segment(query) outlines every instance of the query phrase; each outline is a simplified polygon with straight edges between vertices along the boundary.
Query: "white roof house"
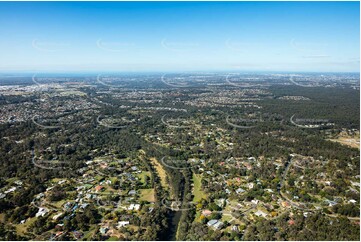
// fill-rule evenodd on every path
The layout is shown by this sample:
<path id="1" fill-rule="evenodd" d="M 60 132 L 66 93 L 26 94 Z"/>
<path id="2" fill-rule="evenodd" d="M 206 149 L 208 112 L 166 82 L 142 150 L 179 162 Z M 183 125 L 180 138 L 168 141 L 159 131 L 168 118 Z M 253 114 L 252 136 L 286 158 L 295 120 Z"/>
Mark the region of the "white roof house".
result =
<path id="1" fill-rule="evenodd" d="M 245 190 L 241 188 L 238 188 L 236 191 L 237 195 L 238 194 L 245 192 Z"/>
<path id="2" fill-rule="evenodd" d="M 50 211 L 46 208 L 42 207 L 40 207 L 39 210 L 35 215 L 36 217 L 43 216 Z"/>
<path id="3" fill-rule="evenodd" d="M 140 208 L 140 204 L 130 204 L 130 207 L 129 205 L 128 210 L 134 210 L 138 211 Z"/>
<path id="4" fill-rule="evenodd" d="M 257 215 L 257 216 L 266 218 L 268 214 L 260 210 L 259 209 L 256 213 L 255 211 L 255 215 Z"/>
<path id="5" fill-rule="evenodd" d="M 118 224 L 117 228 L 119 228 L 123 227 L 127 225 L 129 225 L 129 221 L 119 221 Z"/>
<path id="6" fill-rule="evenodd" d="M 53 220 L 57 220 L 59 217 L 63 215 L 63 213 L 58 213 L 60 214 L 57 214 L 53 216 Z"/>
<path id="7" fill-rule="evenodd" d="M 254 187 L 254 183 L 250 182 L 252 183 L 248 183 L 247 185 L 249 189 L 252 189 Z"/>
<path id="8" fill-rule="evenodd" d="M 212 226 L 218 222 L 218 220 L 214 219 L 213 219 L 207 222 L 208 227 L 209 226 Z"/>
<path id="9" fill-rule="evenodd" d="M 223 222 L 220 221 L 215 219 L 211 219 L 213 220 L 208 221 L 207 225 L 210 227 L 214 228 L 215 229 L 221 229 L 223 226 Z"/>

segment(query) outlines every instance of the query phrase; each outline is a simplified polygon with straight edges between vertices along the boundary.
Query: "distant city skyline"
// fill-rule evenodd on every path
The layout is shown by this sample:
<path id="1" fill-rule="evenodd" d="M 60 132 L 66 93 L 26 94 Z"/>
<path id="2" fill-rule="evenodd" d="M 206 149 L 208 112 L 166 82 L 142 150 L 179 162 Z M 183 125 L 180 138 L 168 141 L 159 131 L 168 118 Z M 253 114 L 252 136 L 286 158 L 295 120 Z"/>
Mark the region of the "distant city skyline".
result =
<path id="1" fill-rule="evenodd" d="M 0 2 L 0 72 L 107 72 L 220 71 L 339 72 L 360 72 L 360 6 L 359 2 Z"/>

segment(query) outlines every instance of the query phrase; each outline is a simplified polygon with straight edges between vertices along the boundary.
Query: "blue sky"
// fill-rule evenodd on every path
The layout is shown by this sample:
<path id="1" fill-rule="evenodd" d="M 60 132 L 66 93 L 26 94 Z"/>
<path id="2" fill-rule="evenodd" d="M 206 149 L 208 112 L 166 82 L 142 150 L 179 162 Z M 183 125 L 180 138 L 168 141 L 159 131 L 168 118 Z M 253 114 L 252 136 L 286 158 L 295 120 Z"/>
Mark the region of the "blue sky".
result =
<path id="1" fill-rule="evenodd" d="M 220 70 L 245 71 L 331 71 L 350 72 L 359 71 L 360 35 L 360 15 L 359 2 L 99 2 L 0 2 L 0 71 L 135 71 L 216 71 Z"/>

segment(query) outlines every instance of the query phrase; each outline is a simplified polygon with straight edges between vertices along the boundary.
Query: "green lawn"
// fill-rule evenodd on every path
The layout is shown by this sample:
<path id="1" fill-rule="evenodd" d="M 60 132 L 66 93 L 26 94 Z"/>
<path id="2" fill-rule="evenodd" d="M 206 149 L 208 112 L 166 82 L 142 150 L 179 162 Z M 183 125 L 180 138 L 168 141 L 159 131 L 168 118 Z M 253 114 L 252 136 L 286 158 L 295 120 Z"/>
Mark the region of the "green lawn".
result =
<path id="1" fill-rule="evenodd" d="M 91 225 L 88 231 L 84 231 L 84 235 L 82 239 L 83 241 L 88 240 L 90 240 L 93 234 L 97 233 L 98 227 L 96 225 L 92 225 L 92 227 Z"/>
<path id="2" fill-rule="evenodd" d="M 154 189 L 140 189 L 140 201 L 142 201 L 155 202 Z"/>
<path id="3" fill-rule="evenodd" d="M 68 201 L 65 199 L 63 200 L 62 200 L 55 202 L 53 202 L 50 204 L 58 208 L 59 209 L 61 209 L 63 205 L 64 204 Z"/>
<path id="4" fill-rule="evenodd" d="M 232 220 L 233 217 L 232 216 L 227 214 L 228 215 L 223 214 L 221 220 L 223 222 L 228 221 L 228 222 Z"/>
<path id="5" fill-rule="evenodd" d="M 201 213 L 202 212 L 198 211 L 195 216 L 194 222 L 202 223 L 201 222 Z"/>
<path id="6" fill-rule="evenodd" d="M 16 232 L 21 235 L 23 235 L 27 232 L 27 228 L 36 220 L 36 217 L 34 217 L 27 219 L 27 221 L 23 224 L 19 224 L 15 225 L 16 229 Z"/>
<path id="7" fill-rule="evenodd" d="M 1 213 L 0 216 L 0 222 L 4 222 L 5 214 L 6 213 Z"/>
<path id="8" fill-rule="evenodd" d="M 62 180 L 64 179 L 58 178 L 54 178 L 50 180 L 52 181 L 50 182 L 57 183 Z"/>
<path id="9" fill-rule="evenodd" d="M 207 195 L 202 191 L 201 187 L 201 183 L 202 175 L 195 174 L 193 173 L 194 190 L 193 194 L 194 196 L 193 200 L 194 202 L 198 202 L 203 198 L 207 198 Z"/>
<path id="10" fill-rule="evenodd" d="M 160 163 L 156 158 L 151 158 L 150 160 L 156 171 L 161 181 L 160 181 L 162 186 L 165 190 L 169 190 L 170 187 L 168 182 L 167 181 L 167 174 L 163 167 Z"/>
<path id="11" fill-rule="evenodd" d="M 109 241 L 119 241 L 119 238 L 114 236 L 110 237 L 106 240 Z"/>
<path id="12" fill-rule="evenodd" d="M 151 175 L 151 173 L 147 171 L 143 171 L 139 174 L 137 174 L 138 177 L 142 183 L 143 184 L 145 184 L 145 178 L 147 175 L 150 179 Z"/>

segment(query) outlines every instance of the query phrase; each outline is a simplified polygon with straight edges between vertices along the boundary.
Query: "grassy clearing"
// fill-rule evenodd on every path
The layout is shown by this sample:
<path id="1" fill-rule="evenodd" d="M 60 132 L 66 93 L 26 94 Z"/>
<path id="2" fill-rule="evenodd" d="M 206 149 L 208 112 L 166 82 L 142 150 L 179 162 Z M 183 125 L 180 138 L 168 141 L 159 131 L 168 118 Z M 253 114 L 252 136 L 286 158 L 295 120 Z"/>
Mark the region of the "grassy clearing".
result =
<path id="1" fill-rule="evenodd" d="M 207 195 L 202 191 L 201 187 L 201 183 L 202 175 L 196 174 L 193 173 L 193 177 L 194 189 L 193 194 L 194 196 L 193 201 L 195 202 L 199 202 L 202 198 L 206 199 L 207 197 Z"/>
<path id="2" fill-rule="evenodd" d="M 50 180 L 52 181 L 50 182 L 57 183 L 63 179 L 59 178 L 54 178 Z"/>
<path id="3" fill-rule="evenodd" d="M 65 200 L 61 200 L 56 202 L 53 202 L 50 204 L 58 208 L 59 209 L 61 209 L 63 205 L 64 204 L 65 204 L 67 200 L 63 199 Z"/>
<path id="4" fill-rule="evenodd" d="M 201 223 L 201 213 L 202 212 L 198 211 L 195 216 L 194 222 Z"/>
<path id="5" fill-rule="evenodd" d="M 147 175 L 150 179 L 151 177 L 151 173 L 147 171 L 143 171 L 139 174 L 137 174 L 138 177 L 142 183 L 143 184 L 145 184 L 145 178 Z"/>
<path id="6" fill-rule="evenodd" d="M 227 214 L 223 214 L 221 220 L 223 222 L 227 221 L 229 222 L 234 218 L 232 216 Z"/>
<path id="7" fill-rule="evenodd" d="M 333 139 L 329 139 L 330 141 L 337 142 L 341 144 L 346 145 L 350 147 L 356 148 L 360 149 L 360 133 L 358 132 L 357 131 L 355 135 L 350 135 L 345 132 L 341 132 L 338 136 L 337 138 Z"/>
<path id="8" fill-rule="evenodd" d="M 155 193 L 154 189 L 140 189 L 140 201 L 156 202 L 155 201 Z"/>
<path id="9" fill-rule="evenodd" d="M 27 219 L 27 221 L 23 224 L 19 224 L 14 227 L 16 227 L 16 231 L 18 233 L 16 234 L 23 235 L 27 232 L 27 228 L 38 218 L 35 217 L 34 217 Z"/>
<path id="10" fill-rule="evenodd" d="M 162 187 L 167 190 L 169 189 L 169 185 L 166 178 L 167 176 L 166 172 L 162 166 L 156 158 L 152 158 L 150 159 L 152 163 L 152 164 L 155 168 L 157 172 L 159 177 L 160 177 Z"/>
<path id="11" fill-rule="evenodd" d="M 98 230 L 97 226 L 95 225 L 90 226 L 90 229 L 86 232 L 84 232 L 84 235 L 82 239 L 83 241 L 88 240 L 90 240 L 92 236 L 96 234 Z"/>
<path id="12" fill-rule="evenodd" d="M 357 148 L 360 149 L 360 139 L 355 138 L 339 137 L 336 139 L 329 139 L 330 141 L 337 142 L 343 145 L 346 145 L 353 148 Z"/>

